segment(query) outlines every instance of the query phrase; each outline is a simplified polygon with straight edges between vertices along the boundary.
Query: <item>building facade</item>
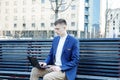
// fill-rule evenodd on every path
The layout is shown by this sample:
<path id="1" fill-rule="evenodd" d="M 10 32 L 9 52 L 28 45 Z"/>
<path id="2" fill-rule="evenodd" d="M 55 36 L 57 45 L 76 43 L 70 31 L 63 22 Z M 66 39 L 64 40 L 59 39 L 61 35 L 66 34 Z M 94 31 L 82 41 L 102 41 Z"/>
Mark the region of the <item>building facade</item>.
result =
<path id="1" fill-rule="evenodd" d="M 114 17 L 112 20 L 110 17 L 111 13 L 113 17 L 114 16 L 115 17 L 117 13 L 118 12 L 119 12 L 118 8 L 120 8 L 119 2 L 120 2 L 119 0 L 100 0 L 100 23 L 101 33 L 102 37 L 107 38 L 113 38 L 113 34 L 114 32 L 116 37 L 118 36 L 116 35 L 118 32 L 117 30 L 117 32 L 115 31 L 119 28 L 113 30 L 112 26 L 117 26 L 116 25 L 117 23 L 118 25 L 117 21 L 115 24 L 114 22 L 115 25 L 113 25 Z M 111 25 L 111 29 L 110 31 L 110 27 Z"/>
<path id="2" fill-rule="evenodd" d="M 91 37 L 92 38 L 100 38 L 100 28 L 99 24 L 93 24 L 92 28 Z"/>
<path id="3" fill-rule="evenodd" d="M 107 15 L 107 21 L 106 34 L 106 38 L 120 38 L 120 8 L 116 8 L 118 9 L 109 9 L 109 11 Z"/>
<path id="4" fill-rule="evenodd" d="M 0 35 L 1 37 L 5 37 L 13 39 L 22 39 L 26 38 L 33 39 L 44 39 L 53 38 L 54 36 L 54 24 L 53 24 L 55 20 L 55 13 L 51 8 L 51 4 L 50 0 L 0 0 Z M 64 12 L 60 11 L 58 15 L 58 18 L 63 18 L 67 20 L 68 26 L 68 33 L 78 38 L 87 38 L 91 36 L 90 34 L 89 36 L 91 29 L 91 20 L 89 19 L 93 18 L 91 16 L 91 4 L 92 0 L 73 0 L 75 1 L 70 0 L 66 2 L 72 2 L 67 10 L 63 11 Z M 61 11 L 62 10 L 66 9 L 68 5 L 65 5 L 68 3 L 64 2 L 67 0 L 63 0 L 62 4 L 60 7 Z M 52 0 L 53 2 L 55 1 L 53 0 Z M 54 5 L 53 6 L 54 8 Z"/>

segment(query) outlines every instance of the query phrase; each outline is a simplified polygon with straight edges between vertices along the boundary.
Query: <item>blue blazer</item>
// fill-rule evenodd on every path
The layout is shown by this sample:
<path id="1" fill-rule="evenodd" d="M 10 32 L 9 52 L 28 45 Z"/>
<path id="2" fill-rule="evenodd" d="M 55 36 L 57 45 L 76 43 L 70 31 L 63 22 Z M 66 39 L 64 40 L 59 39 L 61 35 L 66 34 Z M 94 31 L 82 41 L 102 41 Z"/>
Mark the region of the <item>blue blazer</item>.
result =
<path id="1" fill-rule="evenodd" d="M 69 35 L 68 35 L 64 44 L 61 57 L 62 66 L 60 66 L 62 71 L 65 72 L 67 79 L 68 80 L 75 80 L 76 73 L 77 71 L 77 67 L 79 60 L 79 41 L 73 37 Z M 55 57 L 57 48 L 59 42 L 60 36 L 58 36 L 54 38 L 52 43 L 52 47 L 51 48 L 50 53 L 45 61 L 48 65 L 54 65 L 55 61 Z"/>

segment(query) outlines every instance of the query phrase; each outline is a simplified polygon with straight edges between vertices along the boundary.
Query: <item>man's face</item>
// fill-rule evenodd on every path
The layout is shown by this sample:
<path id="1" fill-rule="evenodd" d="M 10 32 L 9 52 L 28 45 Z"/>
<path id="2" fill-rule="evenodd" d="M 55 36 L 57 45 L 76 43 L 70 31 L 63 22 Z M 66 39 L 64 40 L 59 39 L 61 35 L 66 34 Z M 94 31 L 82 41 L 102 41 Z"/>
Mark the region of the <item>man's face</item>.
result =
<path id="1" fill-rule="evenodd" d="M 66 25 L 64 24 L 57 24 L 54 29 L 55 33 L 60 36 L 63 35 L 66 30 Z"/>

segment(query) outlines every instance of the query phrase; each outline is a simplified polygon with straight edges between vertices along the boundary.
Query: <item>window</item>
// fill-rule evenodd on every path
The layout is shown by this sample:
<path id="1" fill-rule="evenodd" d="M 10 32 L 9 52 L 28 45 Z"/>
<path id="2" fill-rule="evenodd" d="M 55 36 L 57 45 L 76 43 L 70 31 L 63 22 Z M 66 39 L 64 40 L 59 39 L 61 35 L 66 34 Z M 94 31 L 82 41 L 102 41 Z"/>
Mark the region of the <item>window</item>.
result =
<path id="1" fill-rule="evenodd" d="M 32 15 L 32 21 L 35 21 L 35 15 Z"/>
<path id="2" fill-rule="evenodd" d="M 17 16 L 14 16 L 14 21 L 18 20 L 17 19 Z"/>
<path id="3" fill-rule="evenodd" d="M 85 7 L 85 15 L 89 15 L 89 8 L 87 7 Z"/>
<path id="4" fill-rule="evenodd" d="M 113 25 L 115 26 L 115 21 L 113 21 Z"/>
<path id="5" fill-rule="evenodd" d="M 22 37 L 28 37 L 29 35 L 29 31 L 25 31 L 21 32 L 23 33 Z"/>
<path id="6" fill-rule="evenodd" d="M 75 10 L 76 9 L 76 5 L 72 5 L 71 8 L 71 10 Z"/>
<path id="7" fill-rule="evenodd" d="M 11 32 L 10 31 L 6 31 L 6 36 L 11 36 Z"/>
<path id="8" fill-rule="evenodd" d="M 5 16 L 5 20 L 8 21 L 8 16 Z"/>
<path id="9" fill-rule="evenodd" d="M 87 32 L 88 32 L 88 24 L 85 24 L 84 27 L 84 31 Z"/>
<path id="10" fill-rule="evenodd" d="M 35 12 L 35 8 L 32 8 L 32 12 Z"/>
<path id="11" fill-rule="evenodd" d="M 14 27 L 17 27 L 17 25 L 18 24 L 14 23 Z"/>
<path id="12" fill-rule="evenodd" d="M 120 31 L 120 26 L 119 28 L 119 33 Z"/>
<path id="13" fill-rule="evenodd" d="M 85 19 L 88 19 L 88 15 L 85 15 Z"/>
<path id="14" fill-rule="evenodd" d="M 36 0 L 32 0 L 32 4 L 34 5 Z"/>
<path id="15" fill-rule="evenodd" d="M 16 6 L 17 5 L 17 1 L 14 1 L 14 5 Z"/>
<path id="16" fill-rule="evenodd" d="M 71 14 L 71 18 L 75 18 L 75 14 Z"/>
<path id="17" fill-rule="evenodd" d="M 110 19 L 112 19 L 112 13 L 110 16 Z"/>
<path id="18" fill-rule="evenodd" d="M 84 27 L 85 33 L 87 31 L 88 33 L 88 23 L 85 23 Z"/>
<path id="19" fill-rule="evenodd" d="M 55 15 L 51 14 L 50 17 L 50 19 L 54 19 L 55 17 Z M 43 17 L 43 16 L 44 15 L 40 16 Z"/>
<path id="20" fill-rule="evenodd" d="M 119 28 L 120 26 L 120 20 L 119 22 Z"/>
<path id="21" fill-rule="evenodd" d="M 35 23 L 32 23 L 32 27 L 35 27 Z"/>
<path id="22" fill-rule="evenodd" d="M 25 21 L 25 16 L 22 16 L 22 20 Z"/>
<path id="23" fill-rule="evenodd" d="M 117 19 L 119 18 L 119 14 L 116 15 Z"/>
<path id="24" fill-rule="evenodd" d="M 26 27 L 26 25 L 27 24 L 23 23 L 23 27 Z"/>
<path id="25" fill-rule="evenodd" d="M 29 37 L 34 37 L 34 31 L 29 31 Z"/>
<path id="26" fill-rule="evenodd" d="M 119 33 L 120 31 L 120 26 L 119 28 Z"/>
<path id="27" fill-rule="evenodd" d="M 55 0 L 50 0 L 51 2 L 55 2 Z"/>
<path id="28" fill-rule="evenodd" d="M 85 11 L 89 11 L 89 8 L 87 7 L 85 7 Z"/>
<path id="29" fill-rule="evenodd" d="M 71 26 L 75 26 L 75 22 L 71 22 Z"/>
<path id="30" fill-rule="evenodd" d="M 14 13 L 17 13 L 18 12 L 16 7 L 15 9 L 14 7 Z"/>
<path id="31" fill-rule="evenodd" d="M 54 23 L 51 23 L 51 27 L 55 26 L 54 25 Z"/>
<path id="32" fill-rule="evenodd" d="M 23 21 L 25 21 L 25 16 L 22 16 Z"/>
<path id="33" fill-rule="evenodd" d="M 45 24 L 43 23 L 41 23 L 41 27 L 45 27 Z"/>
<path id="34" fill-rule="evenodd" d="M 85 15 L 85 23 L 88 23 L 88 15 Z"/>
<path id="35" fill-rule="evenodd" d="M 8 27 L 10 25 L 7 23 L 5 23 L 5 27 Z"/>
<path id="36" fill-rule="evenodd" d="M 41 7 L 41 12 L 45 12 L 45 7 Z"/>
<path id="37" fill-rule="evenodd" d="M 9 4 L 9 2 L 5 2 L 5 5 L 8 6 Z"/>
<path id="38" fill-rule="evenodd" d="M 50 38 L 53 39 L 54 35 L 54 31 L 52 30 L 50 30 L 49 33 Z"/>
<path id="39" fill-rule="evenodd" d="M 5 10 L 6 15 L 9 11 L 9 9 L 5 9 Z"/>
<path id="40" fill-rule="evenodd" d="M 85 0 L 86 3 L 89 3 L 89 0 Z"/>
<path id="41" fill-rule="evenodd" d="M 41 3 L 44 4 L 45 2 L 45 0 L 41 0 Z"/>
<path id="42" fill-rule="evenodd" d="M 120 38 L 120 35 L 117 36 Z"/>
<path id="43" fill-rule="evenodd" d="M 23 0 L 23 5 L 26 5 L 26 0 Z"/>
<path id="44" fill-rule="evenodd" d="M 65 0 L 62 0 L 62 2 L 65 2 Z M 73 1 L 74 1 L 75 0 L 73 0 Z"/>
<path id="45" fill-rule="evenodd" d="M 85 0 L 85 6 L 88 7 L 89 7 L 89 0 Z"/>
<path id="46" fill-rule="evenodd" d="M 26 11 L 25 7 L 24 9 L 23 7 L 23 13 L 27 12 Z"/>
<path id="47" fill-rule="evenodd" d="M 63 5 L 61 5 L 61 10 L 65 10 L 65 6 Z"/>

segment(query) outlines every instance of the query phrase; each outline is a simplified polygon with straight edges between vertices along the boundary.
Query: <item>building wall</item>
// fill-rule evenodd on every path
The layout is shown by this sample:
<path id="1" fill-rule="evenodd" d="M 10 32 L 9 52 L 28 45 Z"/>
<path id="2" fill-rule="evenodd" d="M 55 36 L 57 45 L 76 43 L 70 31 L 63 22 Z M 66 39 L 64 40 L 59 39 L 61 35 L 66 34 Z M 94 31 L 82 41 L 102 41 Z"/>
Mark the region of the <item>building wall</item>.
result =
<path id="1" fill-rule="evenodd" d="M 51 6 L 49 0 L 0 0 L 0 30 L 1 28 L 0 36 L 7 36 L 15 38 L 25 37 L 40 38 L 50 38 L 54 36 L 54 31 L 53 33 L 54 27 L 54 25 L 53 24 L 55 20 L 55 16 L 54 11 L 51 10 Z M 81 33 L 86 33 L 84 32 L 85 28 L 84 27 L 86 23 L 88 26 L 88 30 L 90 26 L 90 11 L 88 10 L 88 12 L 85 11 L 85 7 L 88 6 L 88 8 L 89 10 L 90 6 L 89 2 L 88 5 L 86 2 L 86 1 L 90 2 L 90 0 L 77 0 L 73 1 L 71 5 L 66 11 L 62 12 L 59 13 L 59 18 L 64 18 L 67 20 L 68 24 L 68 32 L 76 37 L 80 38 L 81 37 Z M 64 9 L 66 5 L 62 5 L 61 10 L 62 8 Z M 87 15 L 88 17 L 89 18 L 85 19 L 86 13 Z M 84 34 L 83 35 L 82 35 L 84 39 Z"/>
<path id="2" fill-rule="evenodd" d="M 109 38 L 120 38 L 120 8 L 116 8 L 118 9 L 110 9 L 108 14 L 106 15 L 108 16 L 107 19 L 107 24 L 106 33 L 107 33 L 106 37 Z"/>
<path id="3" fill-rule="evenodd" d="M 91 37 L 94 38 L 100 38 L 100 29 L 99 24 L 93 24 L 92 27 Z"/>

